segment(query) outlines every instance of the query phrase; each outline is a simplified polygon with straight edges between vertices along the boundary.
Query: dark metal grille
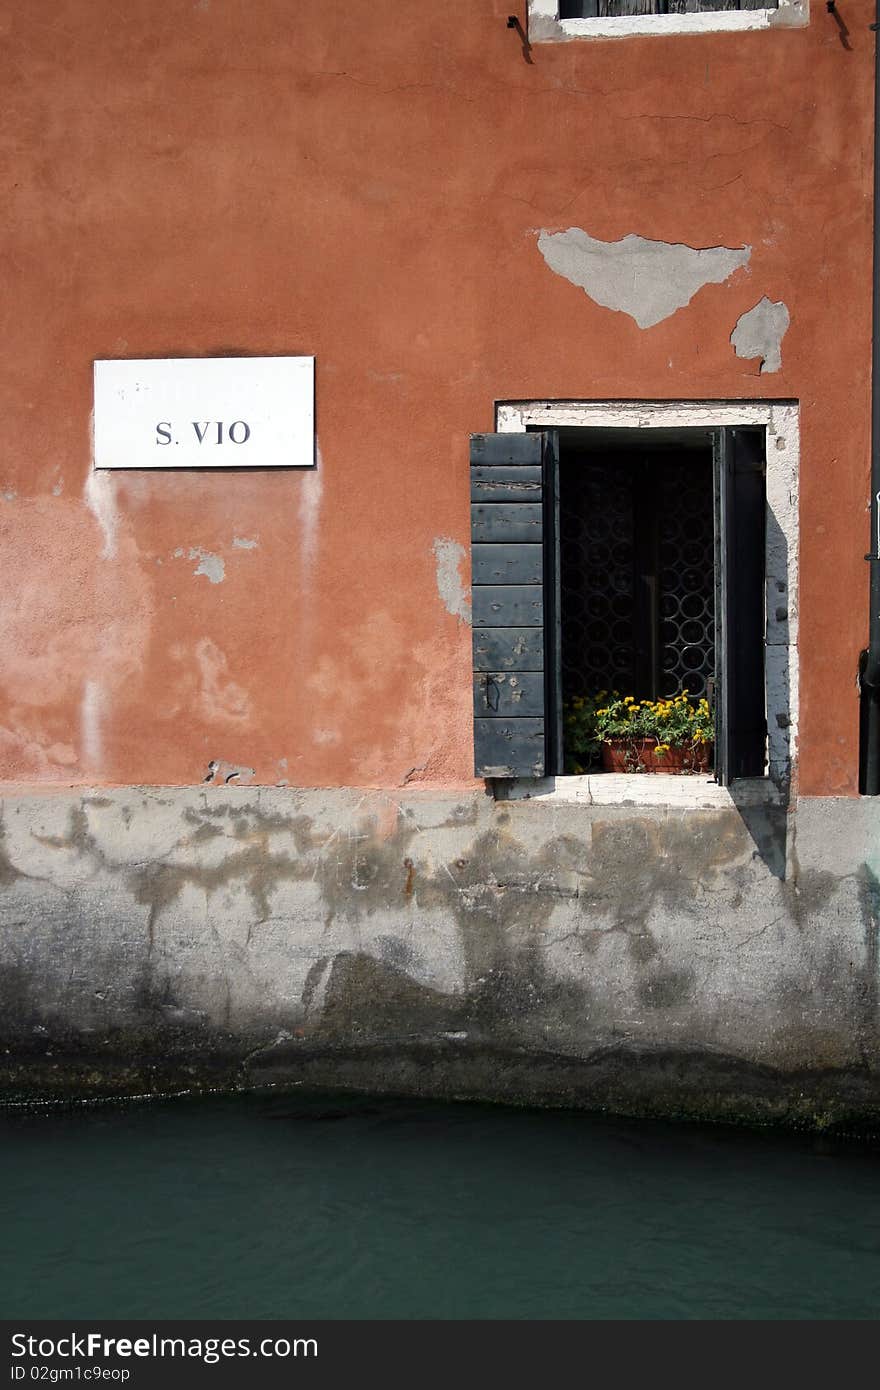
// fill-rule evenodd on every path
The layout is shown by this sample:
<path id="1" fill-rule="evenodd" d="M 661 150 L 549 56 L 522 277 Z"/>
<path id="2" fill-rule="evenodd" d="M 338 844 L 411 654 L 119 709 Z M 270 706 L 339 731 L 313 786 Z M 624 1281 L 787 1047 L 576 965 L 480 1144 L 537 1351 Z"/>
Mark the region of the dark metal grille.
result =
<path id="1" fill-rule="evenodd" d="M 560 474 L 561 578 L 561 650 L 564 698 L 610 688 L 642 698 L 656 698 L 686 688 L 692 696 L 703 695 L 714 668 L 714 570 L 711 460 L 707 452 L 566 456 L 563 450 Z"/>
<path id="2" fill-rule="evenodd" d="M 685 687 L 692 697 L 706 695 L 706 683 L 714 669 L 714 553 L 711 467 L 707 464 L 702 468 L 686 461 L 664 464 L 657 470 L 656 489 L 660 571 L 658 588 L 660 667 L 658 694 L 670 697 Z"/>
<path id="3" fill-rule="evenodd" d="M 561 649 L 564 697 L 605 689 L 627 692 L 634 687 L 634 523 L 630 469 L 615 469 L 600 459 L 579 459 L 561 468 L 560 532 L 561 540 Z"/>

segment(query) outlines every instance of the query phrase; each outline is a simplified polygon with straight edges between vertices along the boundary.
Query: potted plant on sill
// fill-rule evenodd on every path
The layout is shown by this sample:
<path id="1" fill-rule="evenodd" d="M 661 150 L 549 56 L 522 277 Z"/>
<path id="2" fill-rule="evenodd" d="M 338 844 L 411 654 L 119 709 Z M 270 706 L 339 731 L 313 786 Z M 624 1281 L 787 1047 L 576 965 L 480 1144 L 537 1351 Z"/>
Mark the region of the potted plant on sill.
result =
<path id="1" fill-rule="evenodd" d="M 595 695 L 577 696 L 567 701 L 565 707 L 565 769 L 567 773 L 581 774 L 602 769 L 609 772 L 682 774 L 710 772 L 712 763 L 712 722 L 708 703 L 705 699 L 691 700 L 686 689 L 670 699 L 637 702 L 634 697 L 602 690 Z"/>
<path id="2" fill-rule="evenodd" d="M 633 696 L 614 696 L 609 702 L 596 708 L 595 721 L 596 735 L 601 741 L 603 770 L 616 772 L 707 773 L 711 767 L 713 724 L 706 699 L 691 700 L 686 689 L 672 698 L 637 702 Z"/>

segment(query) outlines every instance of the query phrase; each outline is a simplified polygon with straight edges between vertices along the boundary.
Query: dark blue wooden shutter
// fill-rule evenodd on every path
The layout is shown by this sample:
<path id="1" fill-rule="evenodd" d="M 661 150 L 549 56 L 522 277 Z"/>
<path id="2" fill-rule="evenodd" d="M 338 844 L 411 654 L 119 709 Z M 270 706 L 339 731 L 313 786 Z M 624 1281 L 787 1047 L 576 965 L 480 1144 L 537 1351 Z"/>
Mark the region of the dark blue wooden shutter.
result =
<path id="1" fill-rule="evenodd" d="M 717 431 L 714 453 L 715 528 L 715 667 L 714 700 L 716 781 L 726 786 L 736 778 L 764 775 L 766 755 L 765 638 L 765 534 L 766 500 L 764 431 L 746 428 L 728 428 Z"/>
<path id="2" fill-rule="evenodd" d="M 474 733 L 476 775 L 484 778 L 541 777 L 548 766 L 548 737 L 556 720 L 547 718 L 546 625 L 552 609 L 552 583 L 545 584 L 549 555 L 544 546 L 553 527 L 553 513 L 547 509 L 553 491 L 547 475 L 549 451 L 548 436 L 541 434 L 483 434 L 471 436 L 471 471 Z"/>

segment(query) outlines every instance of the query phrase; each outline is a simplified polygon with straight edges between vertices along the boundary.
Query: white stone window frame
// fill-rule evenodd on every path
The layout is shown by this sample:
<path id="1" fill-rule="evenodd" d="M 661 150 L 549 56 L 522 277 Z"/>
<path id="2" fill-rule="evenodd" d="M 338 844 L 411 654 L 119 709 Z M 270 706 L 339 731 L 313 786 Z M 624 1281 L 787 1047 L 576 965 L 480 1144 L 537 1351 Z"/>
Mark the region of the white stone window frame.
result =
<path id="1" fill-rule="evenodd" d="M 645 431 L 664 429 L 752 426 L 765 429 L 767 527 L 765 555 L 765 691 L 768 737 L 768 768 L 764 778 L 739 779 L 728 789 L 695 775 L 630 776 L 604 773 L 587 776 L 561 776 L 512 783 L 504 794 L 512 798 L 534 797 L 601 804 L 657 804 L 692 809 L 755 803 L 785 803 L 795 793 L 799 703 L 798 638 L 798 509 L 800 453 L 799 404 L 795 401 L 543 401 L 495 402 L 495 430 L 500 433 L 521 433 L 531 429 L 581 428 Z"/>
<path id="2" fill-rule="evenodd" d="M 567 41 L 589 39 L 619 39 L 634 36 L 700 34 L 720 32 L 740 32 L 776 28 L 803 27 L 809 23 L 809 0 L 779 0 L 778 7 L 754 10 L 728 11 L 709 11 L 694 13 L 657 14 L 560 20 L 558 0 L 527 0 L 528 39 L 530 43 Z"/>

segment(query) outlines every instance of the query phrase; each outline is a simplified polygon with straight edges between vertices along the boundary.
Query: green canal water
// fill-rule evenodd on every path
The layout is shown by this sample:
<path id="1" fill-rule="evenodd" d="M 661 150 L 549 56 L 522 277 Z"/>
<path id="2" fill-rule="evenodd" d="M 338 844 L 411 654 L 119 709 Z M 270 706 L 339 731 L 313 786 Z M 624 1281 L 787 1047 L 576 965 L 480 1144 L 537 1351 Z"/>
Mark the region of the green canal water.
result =
<path id="1" fill-rule="evenodd" d="M 118 1108 L 0 1112 L 0 1316 L 11 1318 L 702 1319 L 875 1319 L 880 1311 L 880 1152 L 875 1148 L 773 1134 L 608 1121 L 578 1114 L 270 1095 L 133 1104 Z"/>

